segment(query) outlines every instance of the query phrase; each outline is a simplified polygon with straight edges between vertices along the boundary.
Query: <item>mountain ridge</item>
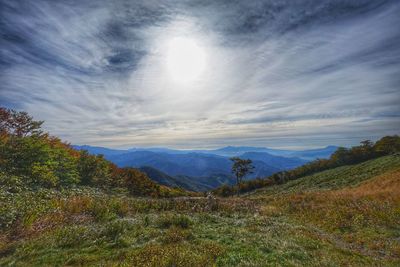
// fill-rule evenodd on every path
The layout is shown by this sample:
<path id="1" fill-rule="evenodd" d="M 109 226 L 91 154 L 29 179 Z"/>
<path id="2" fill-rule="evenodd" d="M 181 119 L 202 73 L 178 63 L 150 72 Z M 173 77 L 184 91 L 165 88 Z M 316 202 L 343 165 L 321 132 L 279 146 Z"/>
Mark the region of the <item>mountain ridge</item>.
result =
<path id="1" fill-rule="evenodd" d="M 334 145 L 329 145 L 324 147 L 318 148 L 299 150 L 294 150 L 276 149 L 265 147 L 237 146 L 227 146 L 216 149 L 194 149 L 186 150 L 174 149 L 159 147 L 139 148 L 119 149 L 115 149 L 98 146 L 82 145 L 71 145 L 76 149 L 80 150 L 84 149 L 89 151 L 89 153 L 99 154 L 102 151 L 104 156 L 111 154 L 122 154 L 137 151 L 147 151 L 159 153 L 176 154 L 184 154 L 195 153 L 219 155 L 227 157 L 234 156 L 249 152 L 265 152 L 273 155 L 287 157 L 297 157 L 308 160 L 312 160 L 318 158 L 327 158 L 339 147 Z"/>
<path id="2" fill-rule="evenodd" d="M 86 145 L 82 146 L 72 146 L 76 149 L 80 150 L 85 149 L 91 154 L 103 154 L 106 159 L 111 161 L 120 167 L 132 167 L 140 169 L 145 169 L 150 178 L 157 182 L 160 182 L 170 186 L 181 187 L 188 190 L 197 191 L 206 191 L 220 186 L 224 184 L 232 185 L 236 182 L 231 172 L 231 164 L 230 157 L 235 156 L 251 159 L 255 168 L 253 173 L 246 177 L 246 181 L 256 178 L 266 177 L 280 171 L 293 169 L 306 163 L 318 155 L 329 157 L 335 146 L 329 146 L 318 149 L 297 151 L 283 150 L 277 150 L 261 147 L 256 147 L 240 146 L 242 147 L 228 146 L 213 150 L 177 150 L 166 148 L 133 148 L 125 150 L 112 149 L 103 147 L 94 147 Z M 304 156 L 311 159 L 305 159 L 300 156 Z"/>

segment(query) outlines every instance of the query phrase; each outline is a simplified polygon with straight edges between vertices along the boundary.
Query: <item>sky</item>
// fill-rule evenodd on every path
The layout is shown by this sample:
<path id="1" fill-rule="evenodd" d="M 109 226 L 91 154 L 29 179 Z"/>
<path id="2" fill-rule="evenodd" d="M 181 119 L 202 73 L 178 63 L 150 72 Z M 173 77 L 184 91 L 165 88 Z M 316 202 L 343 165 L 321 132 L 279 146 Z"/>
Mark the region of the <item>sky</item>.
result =
<path id="1" fill-rule="evenodd" d="M 159 1 L 153 0 L 113 1 L 37 0 L 33 1 L 1 0 L 0 5 L 0 106 L 29 112 L 36 120 L 45 120 L 44 129 L 68 142 L 117 148 L 138 147 L 203 148 L 215 148 L 229 145 L 300 149 L 335 145 L 350 146 L 366 139 L 377 140 L 380 136 L 400 134 L 400 1 L 367 0 L 284 0 L 244 1 L 225 0 Z"/>

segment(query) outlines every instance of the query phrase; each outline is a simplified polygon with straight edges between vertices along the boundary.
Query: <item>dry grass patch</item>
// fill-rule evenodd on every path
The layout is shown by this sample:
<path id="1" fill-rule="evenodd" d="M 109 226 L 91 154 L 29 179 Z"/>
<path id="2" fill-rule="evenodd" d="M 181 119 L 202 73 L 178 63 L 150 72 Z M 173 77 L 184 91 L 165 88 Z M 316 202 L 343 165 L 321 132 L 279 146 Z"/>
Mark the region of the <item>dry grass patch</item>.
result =
<path id="1" fill-rule="evenodd" d="M 224 252 L 223 248 L 219 245 L 213 242 L 202 242 L 195 244 L 178 242 L 180 243 L 162 244 L 150 244 L 127 255 L 126 259 L 122 265 L 127 266 L 144 266 L 164 267 L 162 266 L 200 267 L 215 266 L 216 259 Z"/>
<path id="2" fill-rule="evenodd" d="M 365 254 L 372 254 L 376 256 L 393 258 L 400 257 L 400 228 L 399 224 L 400 220 L 400 170 L 395 170 L 375 177 L 362 183 L 357 187 L 338 190 L 315 192 L 298 193 L 282 196 L 275 196 L 270 198 L 270 204 L 263 207 L 263 212 L 268 214 L 285 213 L 294 217 L 304 223 L 315 225 L 332 233 L 343 241 L 349 243 L 349 246 L 354 248 Z"/>

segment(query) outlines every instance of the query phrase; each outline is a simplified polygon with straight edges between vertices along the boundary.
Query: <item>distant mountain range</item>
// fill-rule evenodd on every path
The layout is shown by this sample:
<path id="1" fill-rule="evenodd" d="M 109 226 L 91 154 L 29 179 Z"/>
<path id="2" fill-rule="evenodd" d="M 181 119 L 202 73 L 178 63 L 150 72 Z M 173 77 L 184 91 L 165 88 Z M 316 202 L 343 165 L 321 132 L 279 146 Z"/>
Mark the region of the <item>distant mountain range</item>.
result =
<path id="1" fill-rule="evenodd" d="M 121 150 L 90 146 L 72 146 L 76 149 L 81 150 L 86 150 L 92 154 L 102 154 L 107 159 L 113 162 L 120 167 L 134 167 L 139 168 L 155 181 L 161 184 L 169 186 L 181 187 L 189 190 L 198 191 L 208 190 L 219 186 L 223 184 L 234 184 L 235 180 L 231 173 L 231 167 L 232 163 L 229 158 L 235 156 L 252 160 L 255 167 L 254 173 L 248 176 L 247 179 L 252 179 L 258 177 L 265 177 L 277 172 L 284 170 L 292 169 L 302 165 L 311 160 L 318 158 L 328 158 L 338 147 L 332 146 L 318 149 L 298 151 L 284 150 L 280 150 L 258 147 L 234 147 L 230 146 L 219 149 L 211 150 L 178 150 L 163 148 L 134 148 L 125 150 Z"/>
<path id="2" fill-rule="evenodd" d="M 261 147 L 240 147 L 228 146 L 220 149 L 212 150 L 207 151 L 207 153 L 230 157 L 235 156 L 240 156 L 245 153 L 252 152 L 262 152 L 277 156 L 286 157 L 295 157 L 309 161 L 319 158 L 329 158 L 332 153 L 335 152 L 338 147 L 336 146 L 329 146 L 322 148 L 307 150 L 289 150 L 273 149 Z"/>
<path id="3" fill-rule="evenodd" d="M 313 160 L 319 158 L 329 158 L 332 153 L 335 152 L 338 147 L 336 146 L 329 146 L 322 148 L 313 149 L 305 150 L 290 150 L 274 149 L 262 147 L 251 147 L 243 146 L 237 147 L 233 146 L 229 146 L 218 149 L 212 150 L 180 150 L 165 148 L 133 148 L 124 150 L 118 149 L 113 149 L 102 147 L 91 146 L 85 145 L 81 146 L 77 145 L 72 146 L 77 149 L 83 149 L 87 150 L 92 154 L 102 154 L 106 156 L 111 155 L 123 154 L 128 152 L 141 151 L 146 151 L 159 153 L 176 154 L 180 154 L 197 153 L 217 155 L 226 157 L 239 156 L 245 153 L 250 152 L 265 152 L 273 155 L 285 157 L 297 157 L 308 161 Z"/>

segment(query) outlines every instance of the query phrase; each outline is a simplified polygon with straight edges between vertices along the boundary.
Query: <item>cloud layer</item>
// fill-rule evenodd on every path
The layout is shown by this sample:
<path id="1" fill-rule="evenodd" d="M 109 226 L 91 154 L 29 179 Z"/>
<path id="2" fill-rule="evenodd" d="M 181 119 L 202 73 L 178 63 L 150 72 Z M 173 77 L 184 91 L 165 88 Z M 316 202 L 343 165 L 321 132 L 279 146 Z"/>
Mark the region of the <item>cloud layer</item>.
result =
<path id="1" fill-rule="evenodd" d="M 120 147 L 143 146 L 165 146 L 181 148 L 208 148 L 226 145 L 248 145 L 301 148 L 332 144 L 351 145 L 363 139 L 375 139 L 383 135 L 400 133 L 400 27 L 400 3 L 396 1 L 336 1 L 295 1 L 281 0 L 259 1 L 9 1 L 1 3 L 0 105 L 28 111 L 37 119 L 44 120 L 46 129 L 72 143 Z M 168 74 L 165 60 L 167 43 L 175 37 L 190 38 L 203 48 L 207 56 L 207 69 L 195 82 L 183 84 L 175 83 Z"/>

